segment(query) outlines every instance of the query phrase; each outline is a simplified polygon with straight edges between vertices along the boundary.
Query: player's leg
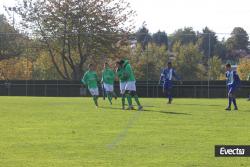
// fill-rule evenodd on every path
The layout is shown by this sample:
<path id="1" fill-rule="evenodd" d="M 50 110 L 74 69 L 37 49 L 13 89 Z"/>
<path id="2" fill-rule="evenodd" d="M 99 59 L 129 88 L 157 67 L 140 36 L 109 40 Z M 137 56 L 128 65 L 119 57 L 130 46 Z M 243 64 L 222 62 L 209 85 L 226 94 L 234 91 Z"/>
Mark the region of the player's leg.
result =
<path id="1" fill-rule="evenodd" d="M 125 82 L 121 83 L 123 82 L 120 82 L 120 90 L 122 101 L 122 108 L 124 111 L 125 107 L 125 98 L 126 100 L 125 89 L 126 83 Z"/>
<path id="2" fill-rule="evenodd" d="M 112 93 L 109 91 L 107 91 L 107 96 L 110 103 L 112 106 Z"/>
<path id="3" fill-rule="evenodd" d="M 114 90 L 112 93 L 112 95 L 115 99 L 116 101 L 117 98 L 117 96 Z"/>
<path id="4" fill-rule="evenodd" d="M 128 90 L 126 90 L 125 93 L 125 95 L 127 99 L 129 107 L 128 109 L 132 109 L 132 101 L 131 92 Z"/>
<path id="5" fill-rule="evenodd" d="M 135 81 L 131 81 L 130 83 L 129 81 L 127 86 L 130 91 L 131 98 L 132 96 L 135 100 L 137 104 L 138 108 L 138 110 L 142 110 L 143 107 L 142 107 L 140 103 L 139 98 L 136 92 L 136 82 Z"/>
<path id="6" fill-rule="evenodd" d="M 231 110 L 231 106 L 233 99 L 232 89 L 230 86 L 228 89 L 228 107 L 225 109 L 229 111 Z"/>
<path id="7" fill-rule="evenodd" d="M 135 100 L 137 104 L 138 108 L 138 110 L 142 110 L 143 108 L 140 103 L 139 98 L 136 92 L 137 91 L 131 91 L 131 94 L 132 96 Z"/>
<path id="8" fill-rule="evenodd" d="M 98 88 L 93 88 L 89 89 L 89 90 L 93 98 L 94 103 L 97 108 L 98 106 L 98 100 L 99 92 Z"/>
<path id="9" fill-rule="evenodd" d="M 169 90 L 167 86 L 164 86 L 163 88 L 163 92 L 166 98 L 169 100 Z M 168 103 L 169 103 L 169 102 L 168 101 Z"/>
<path id="10" fill-rule="evenodd" d="M 236 99 L 236 88 L 233 88 L 232 91 L 232 101 L 234 105 L 234 110 L 238 110 Z"/>
<path id="11" fill-rule="evenodd" d="M 167 103 L 171 104 L 173 100 L 172 91 L 172 83 L 170 82 L 168 86 L 168 96 L 169 102 Z"/>
<path id="12" fill-rule="evenodd" d="M 111 105 L 112 105 L 112 94 L 113 88 L 112 90 L 113 86 L 112 85 L 104 83 L 104 87 L 106 91 L 108 99 Z"/>

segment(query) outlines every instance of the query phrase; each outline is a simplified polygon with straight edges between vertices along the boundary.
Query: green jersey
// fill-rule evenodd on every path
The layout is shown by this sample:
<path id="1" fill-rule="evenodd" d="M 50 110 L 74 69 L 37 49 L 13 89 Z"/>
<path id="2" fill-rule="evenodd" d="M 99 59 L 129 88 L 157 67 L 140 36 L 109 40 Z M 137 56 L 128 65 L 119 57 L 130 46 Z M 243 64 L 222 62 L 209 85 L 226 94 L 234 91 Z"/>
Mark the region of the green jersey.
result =
<path id="1" fill-rule="evenodd" d="M 125 74 L 125 77 L 127 77 L 127 81 L 136 81 L 135 78 L 135 76 L 131 66 L 128 61 L 127 59 L 124 64 L 124 68 L 125 72 L 124 70 Z"/>
<path id="2" fill-rule="evenodd" d="M 105 68 L 102 73 L 102 79 L 103 83 L 113 85 L 115 80 L 115 74 L 113 70 L 109 68 Z"/>
<path id="3" fill-rule="evenodd" d="M 124 72 L 125 70 L 122 68 L 118 68 L 116 72 L 117 75 L 119 79 L 120 83 L 122 83 L 126 82 L 126 77 L 125 79 Z"/>
<path id="4" fill-rule="evenodd" d="M 83 77 L 81 81 L 82 81 L 83 84 L 88 86 L 89 89 L 98 88 L 97 83 L 98 80 L 97 75 L 95 71 L 90 71 L 90 70 L 86 72 Z"/>

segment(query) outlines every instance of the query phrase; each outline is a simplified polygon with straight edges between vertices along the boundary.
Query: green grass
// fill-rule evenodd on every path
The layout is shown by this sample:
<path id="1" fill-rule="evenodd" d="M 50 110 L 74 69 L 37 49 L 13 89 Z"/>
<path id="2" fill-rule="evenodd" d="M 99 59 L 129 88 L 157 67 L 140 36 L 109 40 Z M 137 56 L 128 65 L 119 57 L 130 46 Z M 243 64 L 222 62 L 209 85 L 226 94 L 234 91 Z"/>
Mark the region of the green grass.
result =
<path id="1" fill-rule="evenodd" d="M 214 146 L 217 144 L 237 144 L 250 145 L 250 104 L 244 99 L 238 100 L 240 110 L 237 112 L 224 112 L 227 103 L 226 99 L 175 99 L 174 104 L 168 106 L 165 102 L 165 99 L 141 99 L 146 111 L 142 112 L 132 112 L 120 110 L 120 98 L 111 108 L 107 101 L 99 100 L 101 108 L 97 109 L 93 106 L 93 101 L 89 98 L 43 98 L 21 97 L 0 97 L 0 167 L 89 167 L 102 166 L 107 167 L 111 166 L 118 167 L 122 166 L 131 167 L 162 167 L 226 167 L 230 166 L 235 167 L 250 167 L 250 158 L 214 158 Z"/>

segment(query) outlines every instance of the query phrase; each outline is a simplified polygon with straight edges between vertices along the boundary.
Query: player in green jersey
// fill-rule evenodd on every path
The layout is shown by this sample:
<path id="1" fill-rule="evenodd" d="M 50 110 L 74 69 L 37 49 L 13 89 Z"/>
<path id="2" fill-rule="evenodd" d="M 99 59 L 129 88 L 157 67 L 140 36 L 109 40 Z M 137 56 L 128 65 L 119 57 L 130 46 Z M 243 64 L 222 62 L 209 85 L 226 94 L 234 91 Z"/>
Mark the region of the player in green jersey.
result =
<path id="1" fill-rule="evenodd" d="M 114 85 L 115 77 L 115 73 L 110 67 L 108 63 L 105 63 L 104 66 L 104 68 L 102 72 L 102 81 L 104 89 L 107 95 L 109 101 L 112 106 L 112 99 L 114 95 L 115 99 L 117 99 L 117 97 L 114 91 Z"/>
<path id="2" fill-rule="evenodd" d="M 87 72 L 84 75 L 81 81 L 82 81 L 82 83 L 86 86 L 88 86 L 89 91 L 93 97 L 93 100 L 97 108 L 98 106 L 98 100 L 99 92 L 97 84 L 98 80 L 97 74 L 94 69 L 94 65 L 93 64 L 89 64 L 88 68 L 89 68 Z"/>
<path id="3" fill-rule="evenodd" d="M 129 60 L 121 60 L 120 63 L 124 70 L 124 77 L 126 81 L 125 89 L 125 93 L 128 101 L 130 111 L 133 108 L 132 103 L 132 98 L 133 96 L 138 106 L 138 110 L 143 110 L 143 108 L 140 103 L 139 100 L 138 96 L 136 92 L 136 80 L 134 74 L 134 73 L 131 66 L 128 61 Z"/>

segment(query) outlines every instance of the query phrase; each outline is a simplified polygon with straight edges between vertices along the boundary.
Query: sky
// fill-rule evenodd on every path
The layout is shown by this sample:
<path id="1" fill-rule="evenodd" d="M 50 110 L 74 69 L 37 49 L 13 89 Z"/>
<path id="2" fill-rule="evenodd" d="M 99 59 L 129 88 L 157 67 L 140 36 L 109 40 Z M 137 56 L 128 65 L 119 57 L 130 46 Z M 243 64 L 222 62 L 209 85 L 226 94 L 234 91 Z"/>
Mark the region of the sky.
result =
<path id="1" fill-rule="evenodd" d="M 151 33 L 155 32 L 159 30 L 167 32 L 169 34 L 173 33 L 176 29 L 187 27 L 192 27 L 196 31 L 200 31 L 206 26 L 207 26 L 214 31 L 222 35 L 231 33 L 234 27 L 243 27 L 250 34 L 250 0 L 125 0 L 131 3 L 131 7 L 136 11 L 137 15 L 135 18 L 135 25 L 137 29 L 141 26 L 145 20 L 147 27 Z M 14 5 L 15 0 L 0 0 L 0 13 L 3 13 L 2 5 Z"/>

